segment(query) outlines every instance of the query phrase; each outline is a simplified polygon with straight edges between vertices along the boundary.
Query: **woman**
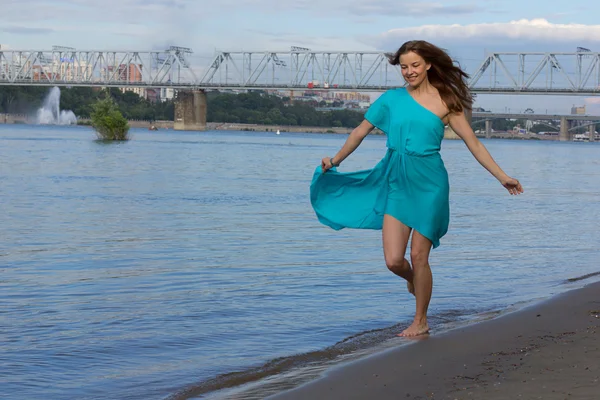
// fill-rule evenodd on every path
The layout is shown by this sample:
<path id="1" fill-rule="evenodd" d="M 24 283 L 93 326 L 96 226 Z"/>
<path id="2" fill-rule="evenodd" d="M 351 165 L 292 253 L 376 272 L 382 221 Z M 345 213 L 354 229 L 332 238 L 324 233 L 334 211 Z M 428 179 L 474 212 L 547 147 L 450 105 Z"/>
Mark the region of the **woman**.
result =
<path id="1" fill-rule="evenodd" d="M 373 103 L 365 115 L 365 119 L 349 136 L 340 151 L 332 157 L 325 157 L 315 172 L 311 186 L 311 202 L 320 221 L 336 230 L 344 228 L 382 229 L 384 257 L 389 270 L 407 281 L 408 291 L 416 296 L 416 311 L 413 323 L 398 336 L 410 337 L 428 333 L 427 311 L 432 291 L 432 276 L 428 260 L 431 249 L 439 246 L 439 239 L 447 232 L 449 220 L 449 186 L 447 173 L 439 153 L 445 125 L 449 125 L 464 142 L 478 162 L 486 169 L 514 196 L 524 191 L 518 180 L 510 177 L 498 166 L 482 143 L 477 139 L 464 114 L 465 110 L 471 109 L 472 98 L 465 82 L 468 75 L 459 68 L 443 50 L 425 41 L 408 41 L 389 59 L 392 65 L 400 65 L 406 87 L 389 90 Z M 334 168 L 346 159 L 375 127 L 386 133 L 388 150 L 385 156 L 373 169 L 341 174 Z M 404 256 L 412 232 L 410 263 Z"/>

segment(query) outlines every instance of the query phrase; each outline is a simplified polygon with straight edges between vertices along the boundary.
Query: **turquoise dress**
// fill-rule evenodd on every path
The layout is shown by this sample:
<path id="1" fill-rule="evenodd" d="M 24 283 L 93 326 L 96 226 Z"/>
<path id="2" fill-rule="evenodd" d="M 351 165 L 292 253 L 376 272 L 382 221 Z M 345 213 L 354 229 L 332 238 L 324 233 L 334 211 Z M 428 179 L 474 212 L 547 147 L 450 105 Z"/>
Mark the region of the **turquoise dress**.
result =
<path id="1" fill-rule="evenodd" d="M 320 166 L 315 170 L 310 188 L 311 203 L 320 222 L 336 230 L 344 228 L 371 229 L 382 229 L 384 214 L 389 214 L 429 239 L 435 249 L 447 231 L 449 222 L 449 185 L 447 172 L 439 152 L 444 134 L 444 124 L 439 117 L 418 103 L 404 87 L 387 91 L 371 105 L 364 118 L 387 135 L 387 154 L 373 169 L 342 173 L 333 168 L 323 173 Z"/>

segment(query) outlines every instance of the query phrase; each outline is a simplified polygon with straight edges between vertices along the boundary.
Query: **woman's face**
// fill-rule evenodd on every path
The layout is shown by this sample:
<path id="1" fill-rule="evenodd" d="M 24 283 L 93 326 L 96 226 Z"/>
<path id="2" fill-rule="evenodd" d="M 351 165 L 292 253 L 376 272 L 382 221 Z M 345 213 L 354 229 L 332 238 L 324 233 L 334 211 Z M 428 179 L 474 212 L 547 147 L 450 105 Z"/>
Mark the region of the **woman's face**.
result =
<path id="1" fill-rule="evenodd" d="M 403 77 L 410 87 L 418 87 L 427 77 L 427 70 L 431 67 L 421 56 L 414 52 L 412 51 L 400 56 L 400 64 Z"/>

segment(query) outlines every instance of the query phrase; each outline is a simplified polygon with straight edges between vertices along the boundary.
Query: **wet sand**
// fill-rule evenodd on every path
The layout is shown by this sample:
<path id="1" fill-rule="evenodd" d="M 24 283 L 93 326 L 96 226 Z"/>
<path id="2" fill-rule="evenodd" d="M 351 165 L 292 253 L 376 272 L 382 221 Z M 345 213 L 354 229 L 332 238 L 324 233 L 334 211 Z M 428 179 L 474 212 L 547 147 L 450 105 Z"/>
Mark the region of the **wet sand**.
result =
<path id="1" fill-rule="evenodd" d="M 324 377 L 293 390 L 269 397 L 273 400 L 320 399 L 482 399 L 490 400 L 511 399 L 576 399 L 587 400 L 600 399 L 600 281 L 563 294 L 543 302 L 492 320 L 440 334 L 433 333 L 411 345 L 391 350 L 330 370 Z"/>

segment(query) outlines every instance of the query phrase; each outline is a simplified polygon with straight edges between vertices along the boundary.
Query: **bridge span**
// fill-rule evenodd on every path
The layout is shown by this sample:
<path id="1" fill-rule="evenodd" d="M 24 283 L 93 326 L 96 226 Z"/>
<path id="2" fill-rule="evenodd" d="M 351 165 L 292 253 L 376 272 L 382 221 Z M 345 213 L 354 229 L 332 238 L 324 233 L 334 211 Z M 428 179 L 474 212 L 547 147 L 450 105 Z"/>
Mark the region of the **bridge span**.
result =
<path id="1" fill-rule="evenodd" d="M 176 111 L 176 129 L 201 129 L 206 123 L 206 104 L 205 91 L 226 89 L 241 90 L 257 89 L 359 91 L 375 92 L 397 87 L 403 82 L 399 67 L 388 64 L 389 53 L 373 51 L 314 51 L 310 49 L 293 47 L 288 51 L 218 51 L 207 65 L 194 64 L 191 48 L 172 46 L 163 51 L 115 51 L 85 50 L 56 46 L 49 50 L 0 50 L 0 85 L 37 86 L 77 86 L 139 88 L 169 88 L 177 90 Z M 595 95 L 600 95 L 600 52 L 579 51 L 572 53 L 490 53 L 483 58 L 477 69 L 470 71 L 469 87 L 475 94 Z"/>

